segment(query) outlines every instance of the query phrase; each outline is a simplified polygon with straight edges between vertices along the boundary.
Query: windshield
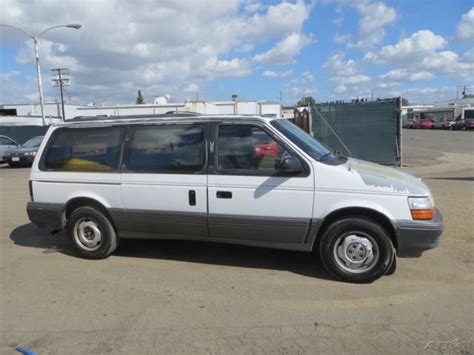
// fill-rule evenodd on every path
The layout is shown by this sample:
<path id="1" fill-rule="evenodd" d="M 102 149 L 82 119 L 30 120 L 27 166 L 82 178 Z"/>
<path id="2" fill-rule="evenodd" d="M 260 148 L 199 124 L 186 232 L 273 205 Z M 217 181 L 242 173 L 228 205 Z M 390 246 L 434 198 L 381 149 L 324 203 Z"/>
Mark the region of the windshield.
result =
<path id="1" fill-rule="evenodd" d="M 322 158 L 331 157 L 332 155 L 330 151 L 326 149 L 323 145 L 300 128 L 291 122 L 285 119 L 279 119 L 271 121 L 272 126 L 273 126 L 306 153 L 316 160 L 320 160 Z"/>
<path id="2" fill-rule="evenodd" d="M 43 138 L 42 136 L 37 136 L 39 137 L 34 137 L 29 140 L 22 145 L 22 147 L 38 147 L 40 145 Z"/>

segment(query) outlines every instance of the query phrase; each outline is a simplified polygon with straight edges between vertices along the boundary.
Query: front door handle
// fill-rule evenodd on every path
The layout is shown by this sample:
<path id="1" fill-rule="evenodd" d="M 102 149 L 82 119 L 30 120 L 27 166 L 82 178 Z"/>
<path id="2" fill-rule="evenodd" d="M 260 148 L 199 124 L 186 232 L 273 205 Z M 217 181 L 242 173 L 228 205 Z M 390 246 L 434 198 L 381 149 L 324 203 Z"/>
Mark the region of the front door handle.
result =
<path id="1" fill-rule="evenodd" d="M 220 199 L 231 199 L 232 197 L 232 192 L 228 191 L 217 191 L 216 193 L 216 197 Z"/>

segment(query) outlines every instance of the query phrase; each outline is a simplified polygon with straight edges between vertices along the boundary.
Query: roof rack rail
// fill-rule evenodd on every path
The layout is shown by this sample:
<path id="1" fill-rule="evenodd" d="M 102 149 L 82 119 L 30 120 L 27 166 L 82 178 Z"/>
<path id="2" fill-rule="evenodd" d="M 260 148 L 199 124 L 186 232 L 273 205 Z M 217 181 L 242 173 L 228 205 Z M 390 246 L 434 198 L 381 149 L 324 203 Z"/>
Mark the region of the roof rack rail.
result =
<path id="1" fill-rule="evenodd" d="M 192 116 L 197 116 L 201 115 L 201 113 L 190 111 L 169 111 L 164 114 L 166 115 L 175 115 Z"/>
<path id="2" fill-rule="evenodd" d="M 83 116 L 77 116 L 72 118 L 65 121 L 88 121 L 109 119 L 116 120 L 125 119 L 123 120 L 130 119 L 158 118 L 171 117 L 169 116 L 183 117 L 200 116 L 200 113 L 184 111 L 170 111 L 164 114 L 153 114 L 131 115 L 105 115 Z"/>

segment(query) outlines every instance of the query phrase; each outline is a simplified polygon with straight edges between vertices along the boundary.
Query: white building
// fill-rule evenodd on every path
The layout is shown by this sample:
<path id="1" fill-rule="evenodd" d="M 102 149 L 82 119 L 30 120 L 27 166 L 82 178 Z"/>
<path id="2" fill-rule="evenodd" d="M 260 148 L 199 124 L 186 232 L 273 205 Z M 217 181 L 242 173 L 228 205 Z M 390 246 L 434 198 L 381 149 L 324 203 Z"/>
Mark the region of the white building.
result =
<path id="1" fill-rule="evenodd" d="M 169 112 L 193 112 L 211 115 L 228 114 L 281 116 L 281 103 L 272 102 L 239 100 L 228 101 L 218 101 L 214 102 L 200 101 L 168 102 L 162 100 L 158 100 L 152 104 L 136 104 L 120 105 L 98 106 L 99 105 L 83 106 L 65 104 L 66 119 L 70 119 L 77 116 L 95 116 L 102 115 L 109 116 L 142 115 L 165 114 Z M 6 104 L 0 106 L 0 125 L 10 124 L 29 125 L 42 125 L 41 111 L 39 104 Z M 61 105 L 57 103 L 45 103 L 44 107 L 46 120 L 46 124 L 50 124 L 61 120 Z"/>
<path id="2" fill-rule="evenodd" d="M 0 105 L 0 114 L 8 116 L 36 116 L 41 117 L 41 108 L 40 104 L 28 103 L 30 104 L 8 104 Z M 61 109 L 61 104 L 58 102 L 48 102 L 44 104 L 44 111 L 45 117 L 58 118 L 62 116 Z M 71 118 L 77 116 L 77 109 L 78 105 L 65 104 L 65 111 L 66 119 Z"/>
<path id="3" fill-rule="evenodd" d="M 200 101 L 186 101 L 184 102 L 152 104 L 143 104 L 103 106 L 85 106 L 77 108 L 77 115 L 82 116 L 107 115 L 113 116 L 141 114 L 164 114 L 171 111 L 176 111 L 195 112 L 203 114 L 229 114 L 252 115 L 270 115 L 281 116 L 281 107 L 280 103 L 251 101 L 218 101 L 214 102 Z"/>

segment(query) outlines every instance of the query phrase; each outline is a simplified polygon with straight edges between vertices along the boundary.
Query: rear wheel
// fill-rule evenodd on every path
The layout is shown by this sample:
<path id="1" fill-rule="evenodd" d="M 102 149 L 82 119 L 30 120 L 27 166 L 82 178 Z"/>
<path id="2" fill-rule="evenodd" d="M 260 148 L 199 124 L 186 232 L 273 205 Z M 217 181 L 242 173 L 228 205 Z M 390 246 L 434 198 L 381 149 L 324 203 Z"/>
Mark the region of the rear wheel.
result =
<path id="1" fill-rule="evenodd" d="M 90 259 L 101 259 L 110 255 L 117 248 L 117 235 L 110 221 L 103 213 L 92 207 L 88 206 L 84 206 L 74 210 L 68 220 L 67 227 L 67 234 L 69 238 L 76 250 L 82 257 Z"/>
<path id="2" fill-rule="evenodd" d="M 324 233 L 320 241 L 320 257 L 327 271 L 337 279 L 344 281 L 358 283 L 366 283 L 374 281 L 387 273 L 394 262 L 395 255 L 393 245 L 388 234 L 380 225 L 369 219 L 353 217 L 355 218 L 344 218 L 333 223 Z"/>

